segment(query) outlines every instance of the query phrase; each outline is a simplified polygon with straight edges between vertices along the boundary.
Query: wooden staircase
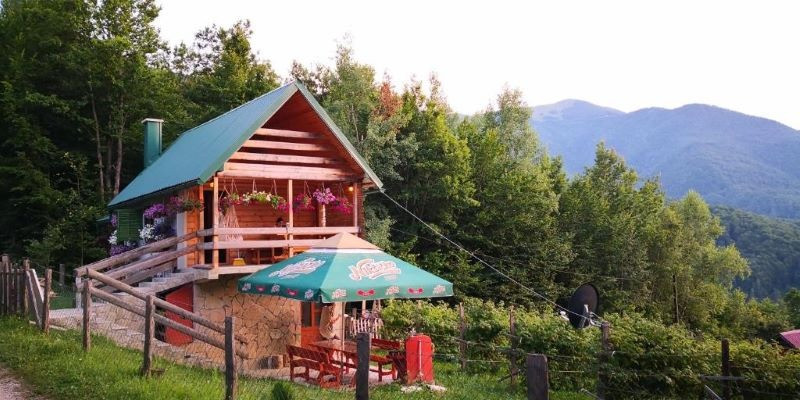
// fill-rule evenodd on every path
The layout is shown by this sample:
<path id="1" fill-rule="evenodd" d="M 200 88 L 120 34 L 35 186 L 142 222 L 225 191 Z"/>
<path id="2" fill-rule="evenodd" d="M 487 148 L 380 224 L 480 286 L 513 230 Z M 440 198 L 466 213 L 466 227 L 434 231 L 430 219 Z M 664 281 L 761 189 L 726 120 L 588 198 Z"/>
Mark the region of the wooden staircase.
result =
<path id="1" fill-rule="evenodd" d="M 190 269 L 176 270 L 177 258 L 198 250 L 197 246 L 184 243 L 199 236 L 195 233 L 166 239 L 76 269 L 76 286 L 80 291 L 87 283 L 94 299 L 91 309 L 89 327 L 93 333 L 98 333 L 125 347 L 142 350 L 144 341 L 144 310 L 145 299 L 153 297 L 157 307 L 177 314 L 192 321 L 197 327 L 185 327 L 159 316 L 162 324 L 171 324 L 173 329 L 178 328 L 196 339 L 216 347 L 221 347 L 219 336 L 224 328 L 196 314 L 156 298 L 156 295 L 192 282 L 204 276 L 204 271 Z M 221 368 L 221 360 L 211 360 L 200 354 L 193 353 L 186 348 L 172 345 L 155 339 L 153 343 L 154 354 L 174 361 L 205 368 Z M 83 322 L 83 309 L 54 310 L 50 316 L 51 324 L 69 329 L 81 329 Z M 237 342 L 244 345 L 247 341 L 235 334 Z M 247 357 L 243 350 L 237 350 L 237 355 Z"/>

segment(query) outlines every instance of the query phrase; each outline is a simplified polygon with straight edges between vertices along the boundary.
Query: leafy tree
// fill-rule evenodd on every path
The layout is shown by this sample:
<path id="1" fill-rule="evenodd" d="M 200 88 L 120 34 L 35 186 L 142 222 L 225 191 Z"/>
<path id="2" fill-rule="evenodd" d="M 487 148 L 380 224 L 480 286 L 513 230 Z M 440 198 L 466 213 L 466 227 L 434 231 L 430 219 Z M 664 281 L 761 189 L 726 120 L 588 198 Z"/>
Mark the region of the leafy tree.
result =
<path id="1" fill-rule="evenodd" d="M 195 116 L 191 124 L 205 121 L 278 87 L 279 79 L 269 62 L 259 60 L 250 45 L 251 30 L 249 21 L 239 21 L 227 29 L 215 26 L 207 27 L 196 34 L 194 45 L 190 48 L 182 44 L 173 51 L 172 67 L 183 80 L 183 89 L 187 97 L 194 105 L 190 109 Z"/>

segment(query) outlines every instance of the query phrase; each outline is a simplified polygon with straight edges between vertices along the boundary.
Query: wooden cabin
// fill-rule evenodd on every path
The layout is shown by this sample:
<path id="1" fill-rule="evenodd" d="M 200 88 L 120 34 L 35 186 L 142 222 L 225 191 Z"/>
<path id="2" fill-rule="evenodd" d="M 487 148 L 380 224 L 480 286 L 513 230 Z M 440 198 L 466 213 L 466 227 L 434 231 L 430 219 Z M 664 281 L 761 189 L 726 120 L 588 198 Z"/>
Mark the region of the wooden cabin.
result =
<path id="1" fill-rule="evenodd" d="M 118 212 L 120 236 L 129 236 L 141 226 L 141 210 L 156 202 L 164 202 L 171 197 L 202 202 L 202 207 L 178 213 L 173 222 L 182 255 L 174 260 L 173 272 L 192 272 L 190 282 L 172 287 L 169 276 L 151 284 L 160 296 L 175 304 L 221 323 L 228 312 L 237 316 L 238 333 L 250 339 L 248 349 L 256 363 L 273 365 L 288 345 L 316 340 L 318 335 L 319 306 L 276 297 L 247 295 L 236 292 L 236 280 L 310 247 L 316 242 L 341 232 L 364 235 L 364 190 L 380 189 L 381 182 L 324 110 L 302 84 L 292 82 L 183 133 L 161 154 L 161 120 L 145 119 L 145 169 L 110 202 L 109 207 Z M 316 201 L 303 202 L 317 190 L 329 190 L 344 206 L 323 205 Z M 193 346 L 189 337 L 167 329 L 164 340 L 172 344 Z M 271 202 L 240 203 L 246 193 L 252 197 L 254 192 L 270 196 Z"/>

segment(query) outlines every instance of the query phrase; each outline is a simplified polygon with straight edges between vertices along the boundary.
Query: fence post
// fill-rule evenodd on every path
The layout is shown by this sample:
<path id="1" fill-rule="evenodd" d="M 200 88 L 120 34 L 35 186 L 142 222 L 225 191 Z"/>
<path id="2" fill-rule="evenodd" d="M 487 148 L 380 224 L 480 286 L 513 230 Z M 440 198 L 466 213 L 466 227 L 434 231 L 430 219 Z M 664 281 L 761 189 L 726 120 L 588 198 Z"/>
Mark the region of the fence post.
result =
<path id="1" fill-rule="evenodd" d="M 13 315 L 17 313 L 17 290 L 16 286 L 17 275 L 13 265 L 8 269 L 8 275 L 5 277 L 8 281 L 8 292 L 9 296 L 8 303 L 8 314 Z"/>
<path id="2" fill-rule="evenodd" d="M 236 398 L 237 386 L 237 375 L 235 358 L 234 323 L 234 316 L 227 316 L 225 319 L 225 367 L 226 389 L 225 400 L 233 400 Z"/>
<path id="3" fill-rule="evenodd" d="M 549 400 L 549 377 L 547 356 L 540 354 L 528 354 L 526 358 L 526 368 L 527 400 Z"/>
<path id="4" fill-rule="evenodd" d="M 0 264 L 0 311 L 4 316 L 8 310 L 6 308 L 7 304 L 6 302 L 7 290 L 5 282 L 6 278 L 6 271 L 9 259 L 8 254 L 2 254 L 2 264 Z"/>
<path id="5" fill-rule="evenodd" d="M 518 372 L 516 362 L 517 341 L 515 315 L 514 310 L 514 306 L 511 304 L 509 312 L 509 327 L 510 347 L 509 358 L 510 366 L 509 370 L 510 374 L 510 386 L 513 388 L 516 384 L 516 376 Z"/>
<path id="6" fill-rule="evenodd" d="M 599 357 L 599 367 L 596 391 L 599 398 L 604 399 L 606 395 L 605 391 L 606 381 L 606 375 L 602 370 L 603 366 L 607 361 L 611 351 L 610 338 L 610 324 L 604 321 L 601 325 L 601 344 L 602 348 Z"/>
<path id="7" fill-rule="evenodd" d="M 466 326 L 465 319 L 463 304 L 459 303 L 458 307 L 459 311 L 459 355 L 460 363 L 462 371 L 466 370 L 467 361 L 466 350 L 467 345 L 465 339 Z"/>
<path id="8" fill-rule="evenodd" d="M 9 291 L 10 295 L 9 308 L 9 314 L 13 315 L 17 313 L 17 300 L 16 275 L 16 270 L 12 265 L 9 269 L 9 272 L 7 276 L 7 280 L 9 281 Z"/>
<path id="9" fill-rule="evenodd" d="M 49 319 L 50 311 L 50 296 L 52 281 L 52 270 L 48 268 L 45 270 L 44 291 L 43 301 L 42 318 L 42 329 L 44 333 L 49 333 L 49 327 L 50 323 Z"/>
<path id="10" fill-rule="evenodd" d="M 721 343 L 722 375 L 725 377 L 729 377 L 731 374 L 730 358 L 729 343 L 729 339 L 722 339 Z M 722 383 L 723 387 L 723 392 L 722 396 L 724 400 L 731 400 L 731 393 L 730 380 L 725 379 Z"/>
<path id="11" fill-rule="evenodd" d="M 152 360 L 152 345 L 154 334 L 154 300 L 152 295 L 148 295 L 147 298 L 145 312 L 145 329 L 143 353 L 143 364 L 140 372 L 142 376 L 150 376 Z M 226 372 L 227 374 L 227 367 Z"/>
<path id="12" fill-rule="evenodd" d="M 28 285 L 26 284 L 27 278 L 30 268 L 30 260 L 26 258 L 23 262 L 23 268 L 20 272 L 19 278 L 18 280 L 21 292 L 22 297 L 21 302 L 22 309 L 21 314 L 27 317 L 29 312 L 28 291 Z"/>
<path id="13" fill-rule="evenodd" d="M 90 290 L 91 286 L 88 278 L 84 278 L 83 281 L 82 288 L 83 328 L 83 348 L 86 353 L 91 349 L 91 332 L 90 327 L 91 303 L 91 297 Z"/>
<path id="14" fill-rule="evenodd" d="M 65 265 L 62 263 L 60 263 L 59 266 L 59 285 L 63 288 L 65 284 Z"/>
<path id="15" fill-rule="evenodd" d="M 359 333 L 357 337 L 357 367 L 355 377 L 356 386 L 355 389 L 355 400 L 369 400 L 369 371 L 370 337 L 368 333 Z"/>

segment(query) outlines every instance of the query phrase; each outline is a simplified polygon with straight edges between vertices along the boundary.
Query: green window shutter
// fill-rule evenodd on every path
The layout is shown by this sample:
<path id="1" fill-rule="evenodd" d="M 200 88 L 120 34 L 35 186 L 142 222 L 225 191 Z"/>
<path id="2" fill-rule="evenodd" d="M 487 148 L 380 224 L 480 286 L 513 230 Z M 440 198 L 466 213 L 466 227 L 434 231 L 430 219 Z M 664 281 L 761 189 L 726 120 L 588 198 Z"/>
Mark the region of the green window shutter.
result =
<path id="1" fill-rule="evenodd" d="M 141 224 L 142 218 L 140 213 L 135 209 L 119 209 L 117 212 L 117 237 L 118 241 L 133 241 L 139 239 L 139 231 L 141 228 Z"/>

